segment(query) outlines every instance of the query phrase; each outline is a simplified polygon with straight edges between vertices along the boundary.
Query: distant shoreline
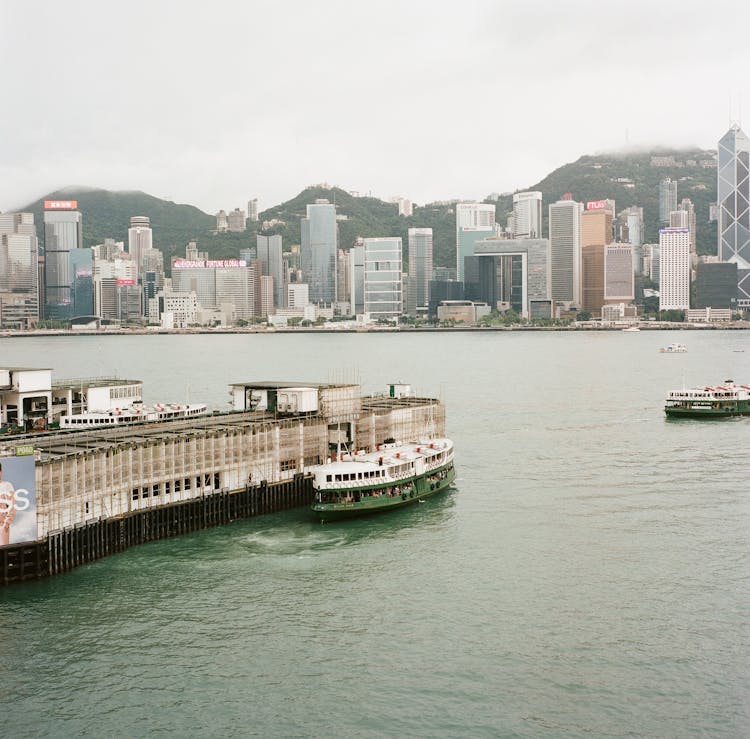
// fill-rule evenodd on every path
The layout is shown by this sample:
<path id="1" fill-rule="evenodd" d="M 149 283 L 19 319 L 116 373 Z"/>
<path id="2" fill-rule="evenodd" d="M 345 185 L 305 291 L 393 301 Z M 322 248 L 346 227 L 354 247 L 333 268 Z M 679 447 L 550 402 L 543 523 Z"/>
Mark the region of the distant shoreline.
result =
<path id="1" fill-rule="evenodd" d="M 466 326 L 442 327 L 395 327 L 343 328 L 321 327 L 265 328 L 243 328 L 145 329 L 97 330 L 56 330 L 46 329 L 22 332 L 16 331 L 0 332 L 0 338 L 16 338 L 43 337 L 47 338 L 76 336 L 95 337 L 147 336 L 154 335 L 223 335 L 244 334 L 248 335 L 299 334 L 339 334 L 343 333 L 360 334 L 370 334 L 389 333 L 395 334 L 469 332 L 513 332 L 517 331 L 532 332 L 623 332 L 626 325 L 610 326 L 492 326 L 488 327 Z M 723 323 L 714 325 L 681 323 L 661 323 L 643 324 L 639 326 L 640 331 L 740 331 L 750 329 L 750 321 L 736 321 L 731 323 Z"/>

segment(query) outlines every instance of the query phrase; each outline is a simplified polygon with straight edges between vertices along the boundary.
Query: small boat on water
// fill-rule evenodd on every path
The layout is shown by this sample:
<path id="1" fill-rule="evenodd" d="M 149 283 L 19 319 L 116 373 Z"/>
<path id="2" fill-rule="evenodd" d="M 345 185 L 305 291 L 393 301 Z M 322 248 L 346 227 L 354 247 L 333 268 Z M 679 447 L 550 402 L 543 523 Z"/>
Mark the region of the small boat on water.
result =
<path id="1" fill-rule="evenodd" d="M 636 326 L 631 326 L 622 329 L 623 332 L 640 332 L 640 328 Z"/>
<path id="2" fill-rule="evenodd" d="M 672 391 L 668 393 L 664 410 L 668 417 L 707 418 L 722 418 L 735 416 L 750 415 L 750 385 L 735 385 L 733 380 L 729 379 L 719 386 L 704 386 Z"/>
<path id="3" fill-rule="evenodd" d="M 332 521 L 396 509 L 422 500 L 449 487 L 455 478 L 453 441 L 446 438 L 436 438 L 414 443 L 384 443 L 373 452 L 360 451 L 353 454 L 340 454 L 335 461 L 309 467 L 307 471 L 314 475 L 313 484 L 315 499 L 311 509 L 321 521 Z"/>
<path id="4" fill-rule="evenodd" d="M 665 347 L 660 348 L 660 353 L 670 353 L 668 354 L 677 353 L 685 353 L 688 351 L 686 346 L 684 344 L 676 343 L 671 343 Z"/>

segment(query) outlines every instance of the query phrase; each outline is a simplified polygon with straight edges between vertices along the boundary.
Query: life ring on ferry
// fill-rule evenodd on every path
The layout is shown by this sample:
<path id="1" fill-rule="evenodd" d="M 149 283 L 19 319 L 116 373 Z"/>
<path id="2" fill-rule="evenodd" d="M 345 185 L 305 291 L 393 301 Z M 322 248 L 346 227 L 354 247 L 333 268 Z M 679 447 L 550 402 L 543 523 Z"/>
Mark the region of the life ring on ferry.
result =
<path id="1" fill-rule="evenodd" d="M 40 430 L 44 430 L 45 426 L 45 419 L 41 418 L 39 418 L 34 420 L 34 424 L 33 425 L 35 430 L 39 431 Z"/>

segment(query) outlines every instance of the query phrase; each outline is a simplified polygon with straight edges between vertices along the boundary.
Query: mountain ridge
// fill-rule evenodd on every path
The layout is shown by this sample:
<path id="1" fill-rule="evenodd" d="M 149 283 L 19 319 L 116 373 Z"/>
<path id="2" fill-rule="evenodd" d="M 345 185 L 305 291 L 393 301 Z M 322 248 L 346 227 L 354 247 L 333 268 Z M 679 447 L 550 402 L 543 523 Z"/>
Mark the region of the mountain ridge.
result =
<path id="1" fill-rule="evenodd" d="M 166 266 L 172 256 L 183 254 L 187 241 L 196 240 L 199 248 L 215 258 L 235 257 L 240 249 L 255 244 L 256 233 L 281 234 L 285 247 L 300 243 L 300 219 L 305 216 L 306 205 L 322 197 L 336 203 L 339 220 L 339 245 L 348 249 L 358 237 L 399 236 L 404 240 L 406 266 L 408 229 L 412 227 L 432 227 L 434 235 L 434 266 L 451 267 L 455 265 L 455 223 L 454 200 L 415 205 L 413 216 L 398 216 L 397 205 L 372 197 L 353 195 L 342 188 L 312 184 L 290 199 L 263 211 L 257 223 L 249 222 L 247 232 L 215 234 L 215 217 L 194 206 L 161 199 L 139 190 L 112 191 L 84 186 L 67 186 L 49 193 L 19 210 L 34 212 L 37 224 L 42 224 L 43 202 L 47 199 L 77 199 L 84 216 L 84 246 L 102 243 L 105 237 L 126 241 L 130 217 L 136 215 L 149 216 L 154 233 L 154 244 L 164 252 Z M 708 221 L 708 208 L 716 199 L 716 170 L 699 163 L 714 159 L 715 151 L 696 148 L 671 149 L 661 147 L 635 152 L 620 152 L 585 155 L 554 170 L 536 184 L 515 192 L 537 190 L 543 193 L 545 229 L 547 217 L 547 206 L 569 192 L 580 201 L 614 198 L 618 212 L 632 204 L 644 207 L 646 242 L 658 241 L 658 182 L 668 176 L 678 180 L 678 202 L 684 197 L 690 197 L 696 208 L 698 252 L 708 254 L 716 252 L 716 225 Z M 495 204 L 497 222 L 504 226 L 512 207 L 512 192 L 483 200 Z M 652 157 L 673 158 L 675 165 L 652 166 Z M 263 222 L 273 224 L 264 229 Z"/>

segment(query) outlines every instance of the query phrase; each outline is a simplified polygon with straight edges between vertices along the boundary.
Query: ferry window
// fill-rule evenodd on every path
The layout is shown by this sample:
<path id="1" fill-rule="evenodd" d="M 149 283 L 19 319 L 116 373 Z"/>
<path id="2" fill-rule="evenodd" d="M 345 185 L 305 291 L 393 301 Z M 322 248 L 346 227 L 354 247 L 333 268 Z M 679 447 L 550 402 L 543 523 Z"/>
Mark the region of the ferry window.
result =
<path id="1" fill-rule="evenodd" d="M 339 482 L 340 480 L 341 482 L 342 476 L 340 474 L 336 474 L 338 475 L 335 475 L 335 481 Z"/>
<path id="2" fill-rule="evenodd" d="M 186 490 L 190 490 L 191 488 L 191 478 L 185 478 L 184 481 L 184 489 Z"/>
<path id="3" fill-rule="evenodd" d="M 331 482 L 332 480 L 332 475 L 326 475 L 326 482 Z"/>
<path id="4" fill-rule="evenodd" d="M 153 485 L 152 490 L 152 495 L 157 497 L 160 493 L 160 486 L 158 483 Z"/>
<path id="5" fill-rule="evenodd" d="M 166 482 L 165 483 L 165 494 L 169 495 L 171 492 L 171 483 L 172 482 L 168 481 Z"/>
<path id="6" fill-rule="evenodd" d="M 195 481 L 196 479 L 196 489 L 199 489 L 201 486 L 201 478 L 200 476 L 196 476 Z"/>
<path id="7" fill-rule="evenodd" d="M 141 490 L 141 497 L 146 498 L 144 497 L 148 497 L 149 493 L 149 487 L 143 487 Z"/>
<path id="8" fill-rule="evenodd" d="M 174 481 L 174 491 L 177 492 L 181 491 L 181 486 L 182 480 L 178 479 Z"/>
<path id="9" fill-rule="evenodd" d="M 216 490 L 220 488 L 220 473 L 214 473 L 213 478 L 213 486 Z"/>
<path id="10" fill-rule="evenodd" d="M 134 488 L 132 491 L 132 500 L 138 500 L 139 494 L 139 490 L 138 488 Z"/>
<path id="11" fill-rule="evenodd" d="M 211 477 L 210 473 L 206 473 L 204 476 L 204 485 L 205 487 L 209 487 L 211 483 Z"/>

